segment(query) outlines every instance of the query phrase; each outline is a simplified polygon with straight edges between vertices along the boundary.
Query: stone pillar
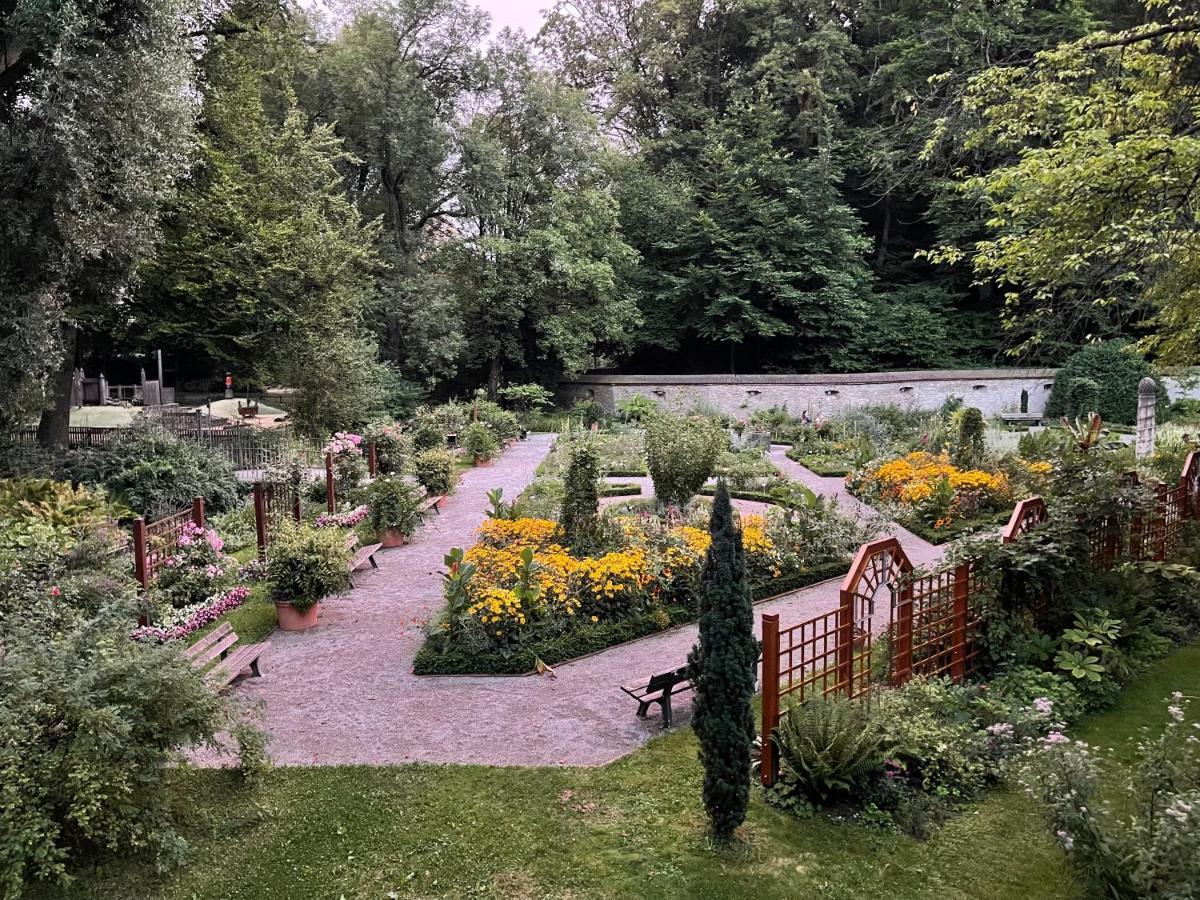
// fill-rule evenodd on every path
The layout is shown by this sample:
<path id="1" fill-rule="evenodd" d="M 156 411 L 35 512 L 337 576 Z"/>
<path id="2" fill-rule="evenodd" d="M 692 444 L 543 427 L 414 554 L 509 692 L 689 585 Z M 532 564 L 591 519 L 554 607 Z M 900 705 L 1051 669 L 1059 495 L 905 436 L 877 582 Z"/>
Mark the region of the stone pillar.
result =
<path id="1" fill-rule="evenodd" d="M 1136 427 L 1136 458 L 1141 459 L 1147 458 L 1154 454 L 1155 443 L 1157 388 L 1156 382 L 1151 377 L 1144 377 L 1139 384 Z"/>

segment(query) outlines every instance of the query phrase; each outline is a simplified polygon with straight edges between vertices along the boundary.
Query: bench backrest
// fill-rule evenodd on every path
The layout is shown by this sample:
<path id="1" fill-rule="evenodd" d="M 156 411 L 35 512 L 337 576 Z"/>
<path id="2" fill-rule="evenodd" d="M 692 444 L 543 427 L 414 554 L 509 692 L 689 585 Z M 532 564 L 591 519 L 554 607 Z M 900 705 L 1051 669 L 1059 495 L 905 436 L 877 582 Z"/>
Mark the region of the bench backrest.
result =
<path id="1" fill-rule="evenodd" d="M 675 670 L 651 676 L 647 685 L 647 692 L 661 691 L 671 688 L 677 684 L 688 680 L 690 676 L 690 669 L 686 665 Z"/>
<path id="2" fill-rule="evenodd" d="M 183 651 L 185 656 L 196 666 L 204 666 L 237 643 L 238 637 L 229 622 L 225 622 Z"/>

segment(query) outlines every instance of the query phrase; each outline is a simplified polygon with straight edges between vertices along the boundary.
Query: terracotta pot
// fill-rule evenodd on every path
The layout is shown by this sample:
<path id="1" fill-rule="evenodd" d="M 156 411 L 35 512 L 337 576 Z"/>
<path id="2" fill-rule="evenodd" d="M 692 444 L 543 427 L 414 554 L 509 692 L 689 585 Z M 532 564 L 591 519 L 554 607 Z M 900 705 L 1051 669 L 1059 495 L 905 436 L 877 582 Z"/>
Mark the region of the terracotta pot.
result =
<path id="1" fill-rule="evenodd" d="M 384 532 L 381 538 L 381 543 L 384 548 L 392 548 L 402 546 L 407 543 L 407 536 L 397 529 L 391 528 L 387 528 Z"/>
<path id="2" fill-rule="evenodd" d="M 492 465 L 492 459 L 480 456 L 474 456 L 474 465 L 477 467 L 486 467 Z"/>
<path id="3" fill-rule="evenodd" d="M 303 612 L 297 610 L 290 602 L 275 601 L 280 629 L 286 631 L 303 631 L 314 627 L 317 623 L 319 603 L 315 603 Z"/>

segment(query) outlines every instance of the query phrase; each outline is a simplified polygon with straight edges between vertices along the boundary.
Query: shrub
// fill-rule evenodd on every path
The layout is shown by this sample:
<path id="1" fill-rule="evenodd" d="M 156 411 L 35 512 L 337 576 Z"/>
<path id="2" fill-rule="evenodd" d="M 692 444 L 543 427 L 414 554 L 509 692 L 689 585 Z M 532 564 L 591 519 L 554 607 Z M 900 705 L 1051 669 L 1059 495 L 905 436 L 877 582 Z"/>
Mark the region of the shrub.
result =
<path id="1" fill-rule="evenodd" d="M 64 552 L 74 545 L 82 534 L 111 526 L 125 510 L 109 502 L 102 492 L 47 479 L 0 480 L 0 548 L 27 549 L 41 545 L 59 549 Z"/>
<path id="2" fill-rule="evenodd" d="M 475 420 L 488 428 L 499 442 L 519 438 L 521 431 L 521 426 L 515 414 L 490 401 L 478 398 L 472 405 L 472 414 Z"/>
<path id="3" fill-rule="evenodd" d="M 72 451 L 64 457 L 63 472 L 71 481 L 106 487 L 114 497 L 139 514 L 151 519 L 161 518 L 188 506 L 194 497 L 204 497 L 209 511 L 217 513 L 236 507 L 241 493 L 234 467 L 225 457 L 191 441 L 182 440 L 166 432 L 147 427 L 133 430 L 104 447 Z"/>
<path id="4" fill-rule="evenodd" d="M 607 412 L 595 399 L 578 399 L 572 405 L 570 411 L 570 417 L 579 419 L 585 427 L 602 424 L 607 418 Z"/>
<path id="5" fill-rule="evenodd" d="M 503 400 L 510 404 L 521 414 L 530 414 L 550 406 L 553 400 L 553 393 L 538 383 L 527 383 L 518 385 L 509 385 L 499 389 L 498 394 Z"/>
<path id="6" fill-rule="evenodd" d="M 641 394 L 636 394 L 619 402 L 617 405 L 622 421 L 642 424 L 658 413 L 658 405 L 651 399 Z"/>
<path id="7" fill-rule="evenodd" d="M 1113 803 L 1100 796 L 1102 784 L 1112 796 L 1102 765 L 1085 744 L 1072 742 L 1059 732 L 1051 732 L 1032 753 L 1022 776 L 1030 789 L 1043 803 L 1048 823 L 1074 864 L 1095 881 L 1103 894 L 1116 898 L 1193 897 L 1200 882 L 1200 743 L 1195 739 L 1195 725 L 1188 721 L 1189 700 L 1176 693 L 1167 702 L 1167 723 L 1160 734 L 1138 741 L 1133 777 L 1118 779 L 1116 789 L 1126 794 Z"/>
<path id="8" fill-rule="evenodd" d="M 957 428 L 952 458 L 958 467 L 972 467 L 983 458 L 986 447 L 986 425 L 982 412 L 976 407 L 964 407 L 954 414 Z"/>
<path id="9" fill-rule="evenodd" d="M 1057 373 L 1046 408 L 1046 415 L 1073 418 L 1095 410 L 1104 421 L 1123 424 L 1134 424 L 1136 419 L 1138 382 L 1151 373 L 1148 363 L 1120 340 L 1086 346 L 1069 357 Z M 1071 399 L 1072 383 L 1080 379 L 1090 379 L 1096 386 L 1095 409 L 1077 410 L 1073 408 Z M 1166 408 L 1166 392 L 1160 383 L 1160 417 Z"/>
<path id="10" fill-rule="evenodd" d="M 367 487 L 367 503 L 369 507 L 369 520 L 372 528 L 377 534 L 392 528 L 404 535 L 410 535 L 415 531 L 421 520 L 420 510 L 421 492 L 418 487 L 398 476 L 384 476 L 377 479 Z"/>
<path id="11" fill-rule="evenodd" d="M 882 774 L 884 758 L 881 737 L 866 704 L 842 698 L 814 696 L 788 708 L 781 718 L 774 737 L 779 749 L 780 768 L 779 781 L 783 793 L 797 792 L 813 803 L 825 803 L 838 796 L 859 796 Z"/>
<path id="12" fill-rule="evenodd" d="M 449 493 L 453 486 L 454 454 L 444 447 L 422 450 L 413 457 L 412 471 L 414 476 L 430 495 L 444 495 Z"/>
<path id="13" fill-rule="evenodd" d="M 376 473 L 391 474 L 399 474 L 405 472 L 414 453 L 414 445 L 412 437 L 403 431 L 399 425 L 391 421 L 374 423 L 366 428 L 364 436 L 367 441 L 375 443 Z"/>
<path id="14" fill-rule="evenodd" d="M 718 456 L 727 444 L 725 432 L 711 420 L 700 417 L 681 418 L 673 416 L 661 415 L 655 417 L 647 424 L 646 433 L 647 462 L 658 501 L 664 504 L 682 506 L 697 494 L 708 478 L 713 474 Z"/>
<path id="15" fill-rule="evenodd" d="M 1067 385 L 1065 406 L 1063 414 L 1068 419 L 1077 419 L 1098 411 L 1100 404 L 1100 385 L 1091 378 L 1079 377 L 1071 380 Z"/>
<path id="16" fill-rule="evenodd" d="M 278 602 L 289 602 L 300 611 L 306 610 L 325 597 L 346 589 L 350 583 L 348 568 L 351 551 L 347 546 L 344 533 L 340 529 L 311 527 L 304 525 L 296 525 L 285 519 L 281 523 L 268 549 L 267 571 L 272 599 Z"/>
<path id="17" fill-rule="evenodd" d="M 228 587 L 237 571 L 237 562 L 222 553 L 224 543 L 215 530 L 187 523 L 170 553 L 166 558 L 153 586 L 154 597 L 176 608 L 192 605 L 212 597 Z"/>
<path id="18" fill-rule="evenodd" d="M 595 449 L 580 441 L 572 450 L 564 482 L 564 495 L 559 519 L 567 546 L 577 553 L 586 553 L 594 544 L 597 530 L 599 507 L 597 486 L 598 480 L 598 456 Z"/>
<path id="19" fill-rule="evenodd" d="M 477 459 L 490 459 L 496 454 L 499 445 L 495 435 L 483 424 L 479 422 L 472 422 L 461 435 L 461 443 L 470 455 Z"/>
<path id="20" fill-rule="evenodd" d="M 416 410 L 408 425 L 415 451 L 419 452 L 431 449 L 445 449 L 447 442 L 448 432 L 443 422 L 427 407 L 421 407 Z"/>
<path id="21" fill-rule="evenodd" d="M 754 635 L 751 595 L 745 567 L 745 555 L 725 483 L 719 481 L 709 526 L 711 541 L 705 559 L 700 590 L 699 641 L 687 657 L 695 689 L 693 725 L 700 747 L 700 757 L 704 770 L 703 797 L 715 840 L 727 842 L 744 819 L 748 803 L 751 751 L 756 732 L 753 699 L 759 650 Z"/>
<path id="22" fill-rule="evenodd" d="M 221 702 L 199 674 L 175 651 L 129 640 L 129 623 L 136 612 L 128 605 L 114 603 L 100 617 L 62 628 L 37 628 L 27 623 L 6 633 L 0 660 L 0 822 L 0 887 L 9 898 L 19 896 L 26 881 L 68 882 L 71 868 L 89 851 L 150 852 L 162 868 L 182 861 L 187 844 L 176 831 L 167 781 L 178 749 L 211 741 L 223 723 Z"/>

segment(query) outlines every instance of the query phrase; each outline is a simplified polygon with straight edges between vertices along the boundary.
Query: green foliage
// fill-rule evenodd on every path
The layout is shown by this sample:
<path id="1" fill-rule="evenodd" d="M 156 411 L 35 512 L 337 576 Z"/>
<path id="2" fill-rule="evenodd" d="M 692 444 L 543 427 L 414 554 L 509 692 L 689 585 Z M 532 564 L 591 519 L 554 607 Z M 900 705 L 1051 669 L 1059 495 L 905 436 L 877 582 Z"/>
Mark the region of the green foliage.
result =
<path id="1" fill-rule="evenodd" d="M 366 501 L 369 508 L 368 517 L 372 528 L 378 535 L 387 530 L 395 530 L 404 535 L 412 535 L 421 521 L 420 504 L 423 492 L 421 488 L 398 476 L 382 476 L 375 479 L 366 489 Z"/>
<path id="2" fill-rule="evenodd" d="M 618 402 L 617 407 L 623 421 L 633 423 L 644 424 L 660 411 L 657 403 L 642 394 L 635 394 Z"/>
<path id="3" fill-rule="evenodd" d="M 199 674 L 175 650 L 129 640 L 129 624 L 135 613 L 129 604 L 112 604 L 99 617 L 49 629 L 29 619 L 6 629 L 0 663 L 0 820 L 0 884 L 8 897 L 19 897 L 28 881 L 48 881 L 68 885 L 72 869 L 98 851 L 121 855 L 149 853 L 161 869 L 182 862 L 188 844 L 177 831 L 167 780 L 180 750 L 198 743 L 212 743 L 224 722 L 221 703 Z"/>
<path id="4" fill-rule="evenodd" d="M 600 459 L 595 449 L 583 441 L 576 441 L 570 452 L 570 458 L 564 481 L 564 493 L 559 520 L 567 547 L 579 555 L 585 555 L 594 548 L 598 537 L 599 515 L 598 485 L 599 479 L 598 463 Z"/>
<path id="5" fill-rule="evenodd" d="M 490 519 L 515 520 L 518 516 L 515 502 L 511 503 L 503 500 L 503 488 L 496 488 L 488 491 L 487 496 L 489 506 L 487 514 Z"/>
<path id="6" fill-rule="evenodd" d="M 712 542 L 706 554 L 700 588 L 699 641 L 688 656 L 695 691 L 693 726 L 700 744 L 700 757 L 705 771 L 703 797 L 715 840 L 729 842 L 736 828 L 744 821 L 749 797 L 750 755 L 756 732 L 752 704 L 755 686 L 758 648 L 753 629 L 753 612 L 742 543 L 724 482 L 719 482 L 709 527 Z"/>
<path id="7" fill-rule="evenodd" d="M 1141 356 L 1119 340 L 1086 346 L 1071 356 L 1057 373 L 1046 409 L 1047 416 L 1061 416 L 1074 419 L 1096 411 L 1104 422 L 1134 424 L 1136 420 L 1138 385 L 1142 378 L 1151 374 L 1150 367 Z M 1161 413 L 1165 413 L 1165 390 L 1159 385 Z"/>
<path id="8" fill-rule="evenodd" d="M 682 506 L 695 495 L 714 472 L 718 455 L 727 445 L 726 435 L 720 427 L 710 420 L 702 417 L 685 418 L 659 414 L 646 424 L 646 451 L 648 467 L 659 503 Z"/>
<path id="9" fill-rule="evenodd" d="M 271 598 L 277 602 L 289 602 L 301 613 L 329 595 L 345 590 L 351 583 L 347 569 L 352 551 L 347 547 L 345 534 L 341 529 L 329 527 L 319 528 L 293 523 L 285 518 L 272 536 L 267 555 L 267 576 L 270 582 Z"/>
<path id="10" fill-rule="evenodd" d="M 450 492 L 454 483 L 454 453 L 443 447 L 422 450 L 413 457 L 412 474 L 430 495 L 442 496 Z"/>
<path id="11" fill-rule="evenodd" d="M 974 407 L 964 407 L 956 412 L 953 417 L 956 428 L 955 440 L 951 456 L 955 465 L 961 468 L 973 468 L 981 461 L 986 449 L 986 423 L 981 411 Z"/>
<path id="12" fill-rule="evenodd" d="M 550 406 L 553 401 L 553 393 L 542 385 L 535 383 L 506 385 L 498 390 L 498 395 L 505 401 L 513 406 L 520 412 L 526 414 L 536 412 Z"/>
<path id="13" fill-rule="evenodd" d="M 1191 699 L 1177 692 L 1167 699 L 1166 725 L 1137 739 L 1131 776 L 1118 779 L 1115 786 L 1103 761 L 1086 745 L 1063 740 L 1045 743 L 1031 754 L 1022 774 L 1024 781 L 1041 802 L 1050 828 L 1068 852 L 1073 864 L 1105 895 L 1117 898 L 1180 897 L 1192 895 L 1200 881 L 1200 751 L 1190 710 Z"/>
<path id="14" fill-rule="evenodd" d="M 857 701 L 817 695 L 789 707 L 784 713 L 773 737 L 779 749 L 781 791 L 800 793 L 814 803 L 824 804 L 837 797 L 860 795 L 883 771 L 883 747 L 879 731 L 872 719 L 867 705 Z"/>
<path id="15" fill-rule="evenodd" d="M 217 513 L 236 507 L 242 491 L 233 467 L 226 457 L 194 442 L 178 438 L 167 432 L 148 427 L 129 431 L 103 447 L 72 451 L 63 458 L 62 474 L 70 480 L 107 488 L 112 495 L 138 514 L 153 520 L 176 512 L 189 506 L 196 496 L 204 497 L 208 510 Z"/>
<path id="16" fill-rule="evenodd" d="M 484 460 L 491 459 L 498 451 L 499 445 L 494 433 L 481 422 L 472 422 L 460 435 L 460 443 L 473 458 Z"/>

